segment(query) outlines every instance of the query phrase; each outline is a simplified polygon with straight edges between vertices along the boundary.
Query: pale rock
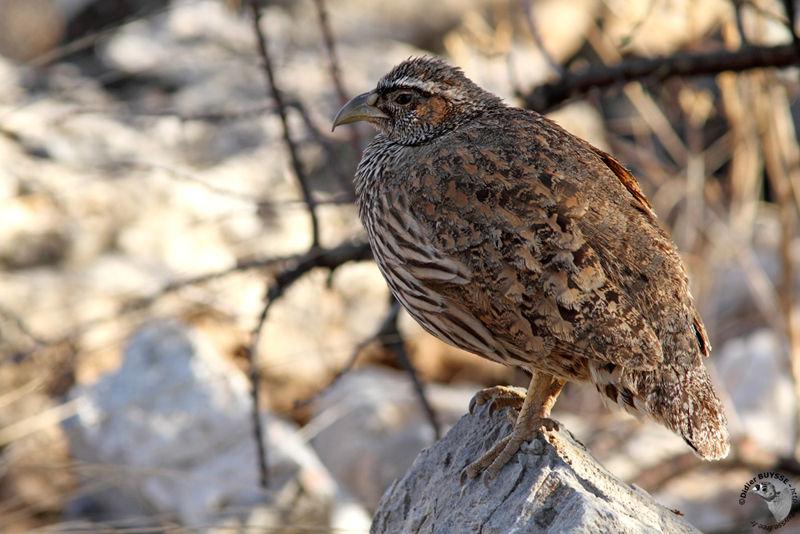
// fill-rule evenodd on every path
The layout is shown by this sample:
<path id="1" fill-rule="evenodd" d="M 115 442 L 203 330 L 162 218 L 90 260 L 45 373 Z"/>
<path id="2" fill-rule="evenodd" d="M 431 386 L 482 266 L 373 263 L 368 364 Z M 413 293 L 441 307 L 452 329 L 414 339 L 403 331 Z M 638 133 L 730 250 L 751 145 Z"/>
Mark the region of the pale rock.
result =
<path id="1" fill-rule="evenodd" d="M 472 415 L 464 415 L 441 441 L 421 453 L 404 476 L 386 491 L 374 516 L 371 533 L 455 533 L 480 531 L 490 533 L 592 533 L 596 532 L 635 533 L 694 533 L 698 531 L 674 512 L 656 502 L 649 494 L 616 478 L 597 462 L 564 427 L 557 433 L 558 449 L 540 436 L 525 444 L 493 480 L 462 479 L 462 470 L 478 458 L 501 437 L 511 431 L 510 415 L 506 409 L 492 413 L 486 404 Z"/>
<path id="2" fill-rule="evenodd" d="M 735 407 L 737 421 L 741 426 L 741 431 L 757 442 L 760 446 L 777 454 L 791 456 L 793 450 L 796 421 L 796 404 L 791 377 L 787 372 L 788 358 L 785 345 L 771 330 L 761 329 L 747 337 L 730 340 L 716 351 L 715 360 L 719 376 Z"/>
<path id="3" fill-rule="evenodd" d="M 255 513 L 279 518 L 287 525 L 307 522 L 307 526 L 328 527 L 341 492 L 312 450 L 301 441 L 293 425 L 272 415 L 263 414 L 270 469 L 270 489 L 265 492 L 258 485 L 255 447 L 252 436 L 248 384 L 241 372 L 220 357 L 198 333 L 169 320 L 144 326 L 128 340 L 121 368 L 92 385 L 76 387 L 69 396 L 77 403 L 76 415 L 64 423 L 73 457 L 90 465 L 103 464 L 105 474 L 95 473 L 109 484 L 102 492 L 91 494 L 91 500 L 115 517 L 147 510 L 175 514 L 184 525 L 206 525 L 223 520 L 246 524 Z M 294 498 L 294 505 L 288 514 L 275 516 L 275 512 Z"/>
<path id="4" fill-rule="evenodd" d="M 310 436 L 313 447 L 340 483 L 369 509 L 374 510 L 384 490 L 410 466 L 419 451 L 433 443 L 434 437 L 432 428 L 425 416 L 408 376 L 404 373 L 376 368 L 368 368 L 352 372 L 344 376 L 314 404 L 314 417 L 303 430 L 304 434 Z M 475 387 L 449 387 L 430 384 L 427 388 L 427 394 L 444 430 L 465 412 Z"/>
<path id="5" fill-rule="evenodd" d="M 780 0 L 762 0 L 757 4 L 758 10 L 747 4 L 742 4 L 742 20 L 745 34 L 749 42 L 760 45 L 769 46 L 775 46 L 787 43 L 792 39 L 791 32 L 784 22 L 785 12 L 784 2 Z M 795 32 L 798 27 L 795 23 Z"/>

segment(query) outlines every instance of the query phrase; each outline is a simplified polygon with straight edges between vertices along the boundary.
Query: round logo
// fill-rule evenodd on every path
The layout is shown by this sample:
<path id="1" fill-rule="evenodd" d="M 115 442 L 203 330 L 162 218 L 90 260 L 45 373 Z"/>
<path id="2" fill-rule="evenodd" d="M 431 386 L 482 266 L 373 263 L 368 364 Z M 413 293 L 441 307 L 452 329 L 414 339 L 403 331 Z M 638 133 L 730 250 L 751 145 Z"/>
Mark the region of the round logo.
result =
<path id="1" fill-rule="evenodd" d="M 757 519 L 751 520 L 750 525 L 767 531 L 777 530 L 786 524 L 792 517 L 792 510 L 800 505 L 800 498 L 788 477 L 781 473 L 769 471 L 757 474 L 744 485 L 739 495 L 739 505 L 744 506 L 751 501 L 755 501 L 760 512 Z"/>

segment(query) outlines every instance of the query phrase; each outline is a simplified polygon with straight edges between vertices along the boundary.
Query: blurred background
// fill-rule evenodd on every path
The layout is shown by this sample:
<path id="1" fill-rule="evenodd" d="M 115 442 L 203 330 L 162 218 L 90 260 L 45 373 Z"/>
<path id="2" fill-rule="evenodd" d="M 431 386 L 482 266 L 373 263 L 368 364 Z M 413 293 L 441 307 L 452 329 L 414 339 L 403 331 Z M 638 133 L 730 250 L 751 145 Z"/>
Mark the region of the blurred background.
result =
<path id="1" fill-rule="evenodd" d="M 385 488 L 408 468 L 417 453 L 464 414 L 476 389 L 497 383 L 528 384 L 523 374 L 446 346 L 426 334 L 403 313 L 393 313 L 386 286 L 369 256 L 352 202 L 351 177 L 371 130 L 346 127 L 330 133 L 331 118 L 345 99 L 374 87 L 381 75 L 410 55 L 437 54 L 462 67 L 469 77 L 518 106 L 535 87 L 573 72 L 645 57 L 791 43 L 785 2 L 769 0 L 380 0 L 274 0 L 259 4 L 266 56 L 258 49 L 252 3 L 218 0 L 0 0 L 0 532 L 364 532 Z M 555 413 L 613 474 L 644 488 L 705 532 L 741 532 L 756 511 L 737 502 L 743 485 L 759 471 L 778 470 L 798 481 L 798 398 L 800 374 L 800 321 L 796 307 L 800 181 L 798 70 L 791 67 L 641 81 L 594 90 L 541 109 L 567 129 L 613 154 L 633 171 L 684 255 L 698 304 L 715 348 L 708 365 L 727 408 L 735 445 L 729 460 L 702 464 L 670 431 L 603 408 L 593 387 L 569 385 Z M 268 465 L 268 490 L 261 490 L 251 407 L 251 358 Z M 320 247 L 314 247 L 308 198 L 318 219 Z M 283 98 L 275 101 L 265 59 Z M 290 158 L 281 111 L 297 158 Z"/>

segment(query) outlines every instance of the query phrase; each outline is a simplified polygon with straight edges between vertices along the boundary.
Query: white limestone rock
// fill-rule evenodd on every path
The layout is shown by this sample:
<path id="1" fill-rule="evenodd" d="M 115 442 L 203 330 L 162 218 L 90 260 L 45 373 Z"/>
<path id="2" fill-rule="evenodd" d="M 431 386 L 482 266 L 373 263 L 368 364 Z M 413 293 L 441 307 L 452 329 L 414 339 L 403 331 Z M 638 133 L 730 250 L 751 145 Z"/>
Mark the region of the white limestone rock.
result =
<path id="1" fill-rule="evenodd" d="M 373 520 L 371 533 L 458 533 L 462 532 L 505 533 L 517 532 L 534 533 L 592 533 L 596 532 L 635 533 L 687 533 L 699 532 L 674 512 L 660 505 L 645 491 L 622 482 L 607 471 L 565 429 L 558 432 L 559 450 L 539 437 L 524 446 L 500 472 L 497 478 L 488 482 L 481 479 L 461 481 L 461 471 L 511 429 L 508 414 L 504 409 L 492 414 L 485 405 L 473 415 L 465 415 L 440 442 L 421 453 L 404 477 L 391 486 L 383 497 Z"/>
<path id="2" fill-rule="evenodd" d="M 302 441 L 293 425 L 270 414 L 263 414 L 270 470 L 269 490 L 259 488 L 255 446 L 251 430 L 248 385 L 242 373 L 218 355 L 199 334 L 173 321 L 153 322 L 137 331 L 126 345 L 122 368 L 91 385 L 76 388 L 70 395 L 77 404 L 77 414 L 65 423 L 73 457 L 90 465 L 104 465 L 106 470 L 87 477 L 92 484 L 103 479 L 107 484 L 102 491 L 91 494 L 91 506 L 114 518 L 152 512 L 174 514 L 185 526 L 221 524 L 243 526 L 251 522 L 279 527 L 301 524 L 318 528 L 330 528 L 343 494 L 311 449 Z M 348 505 L 350 516 L 360 516 Z M 367 515 L 359 512 L 363 524 Z"/>

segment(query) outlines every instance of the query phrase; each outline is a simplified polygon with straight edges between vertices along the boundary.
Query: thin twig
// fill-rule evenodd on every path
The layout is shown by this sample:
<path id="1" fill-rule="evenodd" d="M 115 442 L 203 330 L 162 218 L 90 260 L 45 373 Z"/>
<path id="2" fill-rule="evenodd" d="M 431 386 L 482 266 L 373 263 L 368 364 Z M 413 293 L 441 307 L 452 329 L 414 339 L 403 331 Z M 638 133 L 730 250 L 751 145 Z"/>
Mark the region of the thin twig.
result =
<path id="1" fill-rule="evenodd" d="M 380 342 L 383 346 L 398 339 L 401 339 L 399 334 L 394 334 L 384 335 L 382 333 L 391 329 L 389 324 L 396 321 L 396 317 L 397 311 L 391 308 L 389 312 L 375 333 L 357 344 L 346 363 L 336 372 L 329 382 L 308 398 L 295 401 L 294 405 L 294 409 L 304 408 L 313 403 L 332 388 L 339 380 L 353 369 L 359 357 L 367 347 L 374 342 Z"/>
<path id="2" fill-rule="evenodd" d="M 261 9 L 258 0 L 249 0 L 252 16 L 253 30 L 256 38 L 258 50 L 262 63 L 268 92 L 275 102 L 282 125 L 283 136 L 285 144 L 289 153 L 293 168 L 297 178 L 311 218 L 312 247 L 319 247 L 319 225 L 316 212 L 316 206 L 305 171 L 296 146 L 292 139 L 286 111 L 286 107 L 282 94 L 277 85 L 265 37 L 260 27 L 261 15 Z"/>
<path id="3" fill-rule="evenodd" d="M 97 30 L 77 38 L 45 52 L 27 62 L 29 66 L 40 68 L 46 67 L 66 58 L 70 55 L 93 47 L 102 39 L 118 31 L 124 27 L 168 12 L 175 6 L 169 3 L 163 6 L 155 7 L 149 6 L 145 3 L 144 7 L 137 12 Z"/>
<path id="4" fill-rule="evenodd" d="M 766 174 L 777 205 L 780 228 L 778 251 L 780 262 L 780 279 L 778 285 L 779 304 L 784 318 L 784 332 L 788 347 L 789 367 L 792 373 L 796 399 L 800 400 L 800 317 L 795 301 L 795 279 L 796 267 L 792 254 L 792 248 L 797 231 L 797 222 L 796 208 L 793 201 L 791 173 L 792 162 L 788 162 L 779 138 L 781 134 L 776 118 L 776 93 L 771 86 L 773 80 L 765 79 L 761 98 L 755 110 L 762 134 L 762 142 Z M 800 411 L 795 426 L 795 456 L 800 456 L 800 431 L 798 423 L 800 419 Z M 790 142 L 796 145 L 797 141 L 792 130 Z"/>
<path id="5" fill-rule="evenodd" d="M 409 375 L 415 391 L 425 415 L 431 425 L 436 440 L 441 439 L 441 427 L 438 416 L 428 399 L 424 384 L 420 381 L 416 371 L 405 349 L 405 343 L 403 337 L 399 332 L 397 323 L 400 310 L 400 304 L 392 297 L 390 304 L 389 311 L 376 332 L 357 345 L 348 361 L 331 379 L 326 385 L 310 397 L 294 404 L 295 409 L 306 407 L 332 388 L 342 377 L 352 370 L 359 356 L 368 345 L 376 341 L 384 348 L 391 351 L 397 361 Z"/>
<path id="6" fill-rule="evenodd" d="M 318 16 L 318 20 L 328 60 L 329 75 L 334 86 L 340 106 L 345 104 L 348 99 L 346 90 L 342 81 L 338 56 L 325 0 L 315 0 L 315 4 Z M 358 132 L 358 128 L 348 128 L 351 143 L 355 155 L 361 154 L 361 140 Z M 351 197 L 355 197 L 352 182 L 349 178 L 343 177 L 340 173 L 340 181 L 345 189 Z"/>
<path id="7" fill-rule="evenodd" d="M 114 115 L 124 118 L 174 118 L 182 122 L 207 122 L 213 124 L 217 124 L 242 120 L 254 120 L 264 113 L 271 113 L 276 111 L 276 107 L 272 104 L 259 104 L 250 107 L 234 110 L 212 110 L 199 113 L 186 113 L 176 109 L 158 109 L 154 110 L 125 108 L 117 106 L 113 107 L 81 107 L 70 110 L 63 116 L 94 114 Z"/>
<path id="8" fill-rule="evenodd" d="M 119 108 L 85 107 L 73 109 L 61 116 L 59 120 L 68 119 L 75 115 L 92 114 L 112 114 L 122 117 L 129 117 L 133 119 L 144 118 L 174 118 L 182 122 L 203 122 L 211 124 L 222 124 L 228 122 L 253 120 L 257 118 L 263 113 L 273 113 L 279 111 L 275 104 L 259 104 L 246 109 L 223 111 L 223 110 L 198 113 L 185 113 L 175 109 L 149 110 L 139 110 Z M 351 175 L 344 171 L 338 157 L 335 137 L 328 133 L 329 128 L 320 128 L 301 101 L 294 99 L 286 99 L 284 94 L 284 104 L 287 109 L 291 109 L 297 112 L 302 120 L 312 140 L 322 147 L 325 152 L 327 159 L 332 165 L 329 169 L 336 174 L 337 178 L 344 186 L 346 202 L 353 202 L 353 196 Z M 14 135 L 14 132 L 7 132 L 0 129 L 0 135 Z M 315 200 L 315 206 L 320 206 L 327 201 Z M 22 146 L 29 151 L 39 148 Z M 303 200 L 301 204 L 307 208 L 307 203 Z M 18 142 L 18 139 L 11 139 Z"/>
<path id="9" fill-rule="evenodd" d="M 26 338 L 36 346 L 40 346 L 47 345 L 49 342 L 32 331 L 32 330 L 21 317 L 11 310 L 3 305 L 0 305 L 0 318 L 13 324 L 16 329 Z"/>
<path id="10" fill-rule="evenodd" d="M 538 86 L 522 97 L 525 107 L 541 112 L 550 110 L 572 97 L 587 93 L 592 89 L 606 87 L 638 80 L 662 81 L 672 77 L 680 76 L 687 77 L 716 74 L 727 71 L 742 71 L 756 68 L 775 67 L 784 67 L 800 64 L 800 55 L 794 45 L 768 46 L 747 46 L 735 51 L 721 50 L 710 52 L 701 52 L 683 53 L 652 58 L 635 58 L 624 60 L 615 65 L 587 68 L 579 72 L 570 73 L 555 81 Z"/>
<path id="11" fill-rule="evenodd" d="M 740 0 L 732 0 L 737 30 L 739 35 L 740 41 L 742 45 L 748 45 L 749 41 L 747 37 L 744 25 L 743 12 L 744 3 Z"/>
<path id="12" fill-rule="evenodd" d="M 438 441 L 441 437 L 441 426 L 437 414 L 428 400 L 425 387 L 419 378 L 416 369 L 411 361 L 405 348 L 405 342 L 399 332 L 397 322 L 401 305 L 392 296 L 390 311 L 379 332 L 379 338 L 385 348 L 391 350 L 396 360 L 409 375 L 415 392 L 420 402 L 422 408 L 434 432 L 434 439 Z"/>
<path id="13" fill-rule="evenodd" d="M 787 20 L 786 25 L 790 32 L 796 49 L 800 52 L 800 35 L 796 30 L 795 26 L 796 20 L 796 11 L 795 0 L 783 0 L 783 4 Z"/>
<path id="14" fill-rule="evenodd" d="M 307 209 L 307 205 L 303 199 L 269 200 L 261 198 L 257 195 L 226 188 L 204 180 L 195 176 L 191 171 L 154 163 L 118 160 L 113 163 L 114 168 L 123 168 L 127 170 L 146 172 L 160 171 L 166 177 L 174 180 L 193 184 L 215 194 L 234 199 L 254 203 L 259 209 L 266 208 L 273 210 L 303 208 Z M 315 205 L 344 205 L 352 203 L 352 199 L 341 194 L 337 197 L 317 200 Z"/>
<path id="15" fill-rule="evenodd" d="M 259 478 L 262 487 L 267 488 L 269 479 L 265 434 L 262 426 L 259 408 L 260 402 L 260 377 L 258 365 L 258 344 L 271 307 L 284 293 L 287 289 L 308 272 L 317 267 L 333 270 L 350 261 L 369 260 L 372 256 L 368 244 L 361 242 L 348 242 L 330 249 L 313 248 L 298 258 L 296 262 L 276 275 L 272 284 L 268 284 L 263 301 L 264 305 L 251 334 L 247 353 L 249 364 L 249 374 L 251 386 L 253 431 L 258 453 Z"/>
<path id="16" fill-rule="evenodd" d="M 218 271 L 214 271 L 191 277 L 172 281 L 150 294 L 145 296 L 127 299 L 117 306 L 115 312 L 85 321 L 63 336 L 52 340 L 40 339 L 36 347 L 25 353 L 13 355 L 16 361 L 23 361 L 42 349 L 65 343 L 73 342 L 92 329 L 103 324 L 120 319 L 121 317 L 147 309 L 167 295 L 187 287 L 199 285 L 237 273 L 253 270 L 275 270 L 287 265 L 294 265 L 313 254 L 306 253 L 287 256 L 252 257 L 239 259 L 234 265 Z M 368 244 L 356 240 L 354 249 L 351 243 L 330 249 L 317 250 L 314 254 L 331 256 L 352 254 L 355 259 L 360 259 L 359 255 L 363 252 L 359 245 L 369 252 Z M 8 358 L 4 355 L 0 360 L 1 364 Z"/>
<path id="17" fill-rule="evenodd" d="M 336 91 L 341 106 L 348 100 L 347 93 L 342 82 L 337 53 L 326 5 L 324 0 L 315 0 L 315 4 L 319 23 L 328 59 L 328 64 L 330 77 Z"/>

